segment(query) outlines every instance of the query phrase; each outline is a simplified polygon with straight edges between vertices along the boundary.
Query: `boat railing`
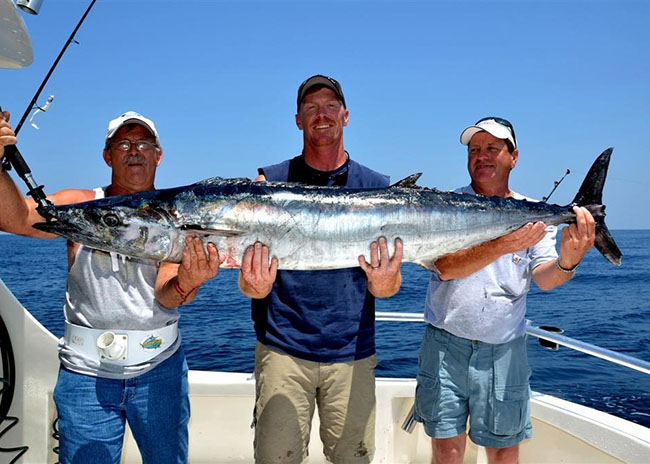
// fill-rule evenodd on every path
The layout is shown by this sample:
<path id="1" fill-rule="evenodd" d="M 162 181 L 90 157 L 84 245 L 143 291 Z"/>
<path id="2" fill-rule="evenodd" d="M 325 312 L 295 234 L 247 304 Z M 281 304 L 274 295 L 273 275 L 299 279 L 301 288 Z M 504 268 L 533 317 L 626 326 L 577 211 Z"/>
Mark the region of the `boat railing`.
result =
<path id="1" fill-rule="evenodd" d="M 642 372 L 646 374 L 650 374 L 650 362 L 645 361 L 637 358 L 562 335 L 562 330 L 554 327 L 546 326 L 536 326 L 528 319 L 526 329 L 526 333 L 539 339 L 541 345 L 547 348 L 556 350 L 559 345 L 596 357 Z M 420 313 L 384 312 L 376 312 L 376 321 L 409 322 L 425 322 L 424 315 Z M 416 424 L 414 417 L 414 406 L 410 411 L 402 425 L 402 429 L 408 432 L 412 432 Z"/>
<path id="2" fill-rule="evenodd" d="M 589 355 L 594 356 L 650 375 L 650 362 L 645 361 L 637 358 L 591 344 L 569 337 L 563 335 L 556 331 L 548 330 L 553 328 L 545 329 L 546 326 L 534 326 L 531 321 L 527 321 L 526 333 L 539 339 L 545 340 L 552 343 L 545 345 L 546 347 L 553 348 L 553 344 L 561 345 Z M 384 312 L 376 312 L 376 321 L 420 322 L 424 322 L 424 315 L 420 313 Z"/>

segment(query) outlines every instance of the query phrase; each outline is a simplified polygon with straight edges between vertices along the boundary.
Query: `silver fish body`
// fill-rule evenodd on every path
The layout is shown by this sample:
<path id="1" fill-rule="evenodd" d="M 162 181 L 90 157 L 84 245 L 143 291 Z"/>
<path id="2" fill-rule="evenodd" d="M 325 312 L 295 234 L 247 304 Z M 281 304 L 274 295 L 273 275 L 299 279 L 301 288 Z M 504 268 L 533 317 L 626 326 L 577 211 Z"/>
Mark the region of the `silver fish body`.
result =
<path id="1" fill-rule="evenodd" d="M 369 244 L 381 236 L 386 237 L 392 254 L 394 239 L 400 238 L 404 245 L 404 261 L 414 262 L 430 269 L 438 257 L 503 235 L 529 222 L 542 221 L 549 225 L 575 222 L 575 216 L 571 207 L 519 200 L 454 193 L 400 185 L 376 189 L 354 189 L 335 187 L 317 187 L 298 184 L 213 178 L 188 186 L 108 198 L 70 205 L 52 207 L 51 212 L 57 221 L 35 224 L 37 228 L 61 235 L 76 242 L 98 249 L 136 257 L 165 261 L 180 262 L 186 236 L 199 236 L 216 245 L 220 255 L 227 257 L 221 267 L 239 267 L 246 248 L 257 241 L 269 246 L 272 255 L 278 258 L 280 269 L 318 270 L 358 266 L 358 255 L 369 257 Z M 589 203 L 588 207 L 600 225 L 599 232 L 606 235 L 602 242 L 606 257 L 616 264 L 620 264 L 620 253 L 604 224 L 604 205 Z M 601 171 L 597 179 L 601 191 L 611 151 L 602 154 L 592 168 Z"/>

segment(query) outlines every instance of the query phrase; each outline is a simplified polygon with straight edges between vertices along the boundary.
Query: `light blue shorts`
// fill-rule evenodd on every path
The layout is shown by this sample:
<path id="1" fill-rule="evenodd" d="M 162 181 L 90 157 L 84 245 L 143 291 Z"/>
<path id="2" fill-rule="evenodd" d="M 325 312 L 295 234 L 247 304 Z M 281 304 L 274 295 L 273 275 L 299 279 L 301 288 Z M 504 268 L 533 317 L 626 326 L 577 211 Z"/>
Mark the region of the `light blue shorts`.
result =
<path id="1" fill-rule="evenodd" d="M 481 447 L 506 448 L 532 437 L 529 403 L 530 393 L 529 383 L 530 371 L 528 363 L 525 336 L 503 344 L 491 344 L 458 337 L 428 324 L 420 350 L 415 401 L 415 419 L 423 424 L 427 434 L 434 438 L 450 438 L 465 432 L 469 415 L 469 438 Z"/>

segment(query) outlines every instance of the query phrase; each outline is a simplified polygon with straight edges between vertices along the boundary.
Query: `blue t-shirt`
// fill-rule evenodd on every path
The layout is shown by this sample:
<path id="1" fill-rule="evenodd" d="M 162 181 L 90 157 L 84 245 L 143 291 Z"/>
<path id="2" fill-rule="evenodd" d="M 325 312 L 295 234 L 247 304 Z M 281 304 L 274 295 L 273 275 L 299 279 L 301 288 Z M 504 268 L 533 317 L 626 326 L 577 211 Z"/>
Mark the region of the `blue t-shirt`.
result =
<path id="1" fill-rule="evenodd" d="M 311 271 L 298 271 L 280 270 L 270 294 L 265 299 L 252 299 L 252 313 L 258 342 L 301 359 L 319 362 L 342 362 L 367 358 L 375 353 L 374 333 L 375 299 L 368 291 L 365 272 L 359 267 L 342 269 Z M 389 186 L 389 178 L 348 159 L 346 165 L 330 173 L 317 171 L 306 165 L 301 155 L 276 165 L 261 168 L 260 172 L 270 181 L 286 181 L 325 185 L 338 185 L 355 188 L 359 187 L 372 188 Z"/>

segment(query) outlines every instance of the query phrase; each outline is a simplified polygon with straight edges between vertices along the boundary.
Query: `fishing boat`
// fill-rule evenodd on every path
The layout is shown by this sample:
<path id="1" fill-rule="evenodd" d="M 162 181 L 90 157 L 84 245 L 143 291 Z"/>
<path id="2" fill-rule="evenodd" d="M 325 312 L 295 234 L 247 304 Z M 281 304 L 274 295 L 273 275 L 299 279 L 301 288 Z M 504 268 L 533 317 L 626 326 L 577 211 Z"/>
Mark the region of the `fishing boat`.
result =
<path id="1" fill-rule="evenodd" d="M 52 397 L 58 371 L 57 338 L 35 319 L 0 279 L 0 463 L 52 463 L 57 461 L 58 434 L 56 425 L 57 413 Z M 615 416 L 551 396 L 533 392 L 531 412 L 535 436 L 522 444 L 520 454 L 521 463 L 647 463 L 650 459 L 650 429 Z M 253 432 L 251 424 L 255 393 L 253 373 L 212 372 L 191 370 L 189 376 L 191 409 L 189 462 L 194 463 L 253 463 Z M 375 463 L 431 463 L 431 441 L 412 417 L 415 387 L 414 378 L 378 378 L 376 384 L 377 406 Z M 0 0 L 0 19 L 4 20 L 0 33 L 0 67 L 16 68 L 29 65 L 33 56 L 29 35 L 11 0 Z M 602 349 L 531 325 L 527 333 L 549 342 L 559 344 L 650 374 L 650 363 Z M 309 447 L 309 463 L 314 464 L 326 462 L 321 449 L 316 415 Z M 422 314 L 377 313 L 377 320 L 399 323 L 423 323 Z M 139 463 L 141 459 L 131 433 L 126 434 L 122 463 Z M 469 442 L 464 462 L 471 463 L 486 462 L 485 451 Z M 21 0 L 26 7 L 38 8 L 40 1 Z"/>
<path id="2" fill-rule="evenodd" d="M 0 280 L 0 329 L 3 389 L 0 404 L 0 462 L 34 463 L 57 462 L 56 410 L 52 397 L 58 371 L 57 338 L 36 320 Z M 547 395 L 533 392 L 531 409 L 535 436 L 521 445 L 520 458 L 521 463 L 647 463 L 650 456 L 650 429 L 603 412 Z M 189 376 L 191 409 L 189 462 L 194 463 L 253 463 L 253 431 L 250 427 L 255 394 L 253 373 L 212 372 L 191 370 Z M 416 379 L 378 378 L 376 384 L 377 406 L 375 463 L 431 463 L 431 441 L 421 426 L 411 419 Z M 529 325 L 528 334 L 556 343 L 650 374 L 650 363 L 602 349 Z M 316 414 L 309 449 L 309 463 L 325 463 L 318 434 L 318 418 Z M 397 323 L 422 323 L 422 314 L 385 313 L 377 313 L 377 319 Z M 122 463 L 141 463 L 139 452 L 131 434 L 127 432 Z M 465 463 L 487 462 L 484 450 L 468 442 Z"/>

